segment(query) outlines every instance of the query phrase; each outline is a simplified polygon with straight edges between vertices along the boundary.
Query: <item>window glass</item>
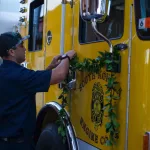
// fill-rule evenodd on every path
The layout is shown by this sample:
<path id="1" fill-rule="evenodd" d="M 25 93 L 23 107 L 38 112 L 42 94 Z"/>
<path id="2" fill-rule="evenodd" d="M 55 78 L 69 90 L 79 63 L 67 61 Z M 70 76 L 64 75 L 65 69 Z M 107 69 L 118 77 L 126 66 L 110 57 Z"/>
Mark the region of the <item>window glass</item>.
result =
<path id="1" fill-rule="evenodd" d="M 29 50 L 32 51 L 40 50 L 42 49 L 43 39 L 43 29 L 44 13 L 44 6 L 43 1 L 35 1 L 31 3 L 30 8 L 30 17 L 29 32 L 30 36 L 29 45 Z"/>
<path id="2" fill-rule="evenodd" d="M 148 0 L 135 0 L 135 7 L 136 25 L 137 33 L 139 37 L 140 38 L 144 40 L 148 39 L 146 40 L 150 39 L 150 1 Z"/>
<path id="3" fill-rule="evenodd" d="M 110 11 L 110 15 L 107 20 L 103 23 L 97 23 L 97 27 L 99 32 L 100 32 L 108 38 L 110 39 L 114 39 L 121 38 L 123 34 L 124 28 L 124 1 L 126 0 L 113 0 L 112 2 Z M 100 41 L 103 39 L 98 38 L 95 33 L 94 33 L 92 28 L 91 23 L 83 21 L 81 17 L 80 16 L 79 26 L 80 24 L 79 33 L 79 39 L 80 43 L 86 43 Z"/>

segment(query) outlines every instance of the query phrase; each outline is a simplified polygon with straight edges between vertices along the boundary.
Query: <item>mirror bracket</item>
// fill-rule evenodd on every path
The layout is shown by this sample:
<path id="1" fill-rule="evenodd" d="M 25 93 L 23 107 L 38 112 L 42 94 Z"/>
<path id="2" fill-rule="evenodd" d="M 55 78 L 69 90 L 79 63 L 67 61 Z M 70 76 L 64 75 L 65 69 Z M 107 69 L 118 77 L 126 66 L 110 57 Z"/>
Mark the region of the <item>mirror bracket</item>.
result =
<path id="1" fill-rule="evenodd" d="M 93 19 L 91 20 L 92 24 L 92 29 L 93 27 L 94 31 L 98 37 L 99 37 L 105 40 L 108 44 L 110 48 L 110 50 L 109 50 L 111 54 L 113 51 L 113 46 L 110 40 L 98 31 L 96 25 L 97 27 L 97 23 L 96 19 Z"/>
<path id="2" fill-rule="evenodd" d="M 65 4 L 70 4 L 70 5 L 72 9 L 75 4 L 74 0 L 69 1 L 65 0 L 61 0 L 63 1 L 60 3 Z"/>

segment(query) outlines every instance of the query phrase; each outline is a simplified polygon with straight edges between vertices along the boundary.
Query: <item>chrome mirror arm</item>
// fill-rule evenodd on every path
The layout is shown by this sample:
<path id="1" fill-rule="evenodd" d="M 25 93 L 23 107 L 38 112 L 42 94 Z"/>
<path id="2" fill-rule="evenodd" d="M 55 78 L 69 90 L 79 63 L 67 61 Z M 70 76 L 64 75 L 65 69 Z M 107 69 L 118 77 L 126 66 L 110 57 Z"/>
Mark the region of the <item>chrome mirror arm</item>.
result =
<path id="1" fill-rule="evenodd" d="M 110 48 L 110 53 L 114 52 L 113 51 L 113 46 L 110 40 L 98 31 L 97 28 L 96 19 L 92 19 L 91 21 L 92 25 L 92 27 L 94 30 L 94 31 L 98 36 L 99 37 L 105 40 L 108 44 Z"/>

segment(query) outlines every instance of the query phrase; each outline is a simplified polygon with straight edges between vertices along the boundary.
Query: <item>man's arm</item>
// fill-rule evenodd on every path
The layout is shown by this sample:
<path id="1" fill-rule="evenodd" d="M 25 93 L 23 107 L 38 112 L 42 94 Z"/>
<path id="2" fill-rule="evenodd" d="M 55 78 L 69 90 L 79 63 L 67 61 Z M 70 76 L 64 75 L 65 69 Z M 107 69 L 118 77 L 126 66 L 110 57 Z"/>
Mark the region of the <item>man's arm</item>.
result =
<path id="1" fill-rule="evenodd" d="M 52 61 L 50 65 L 45 69 L 47 70 L 51 70 L 57 67 L 60 63 L 61 55 L 57 55 L 59 56 L 55 56 Z"/>
<path id="2" fill-rule="evenodd" d="M 18 82 L 18 78 L 20 82 L 19 81 L 20 88 L 24 88 L 24 90 L 30 93 L 45 92 L 47 92 L 50 86 L 50 85 L 59 83 L 65 79 L 69 70 L 69 60 L 68 58 L 64 59 L 63 58 L 61 62 L 60 60 L 61 60 L 58 55 L 58 59 L 57 58 L 56 65 L 57 67 L 54 69 L 52 71 L 50 66 L 46 70 L 38 71 L 34 71 L 23 67 L 19 65 L 18 73 L 17 74 L 13 80 L 15 80 L 15 82 Z M 71 60 L 75 54 L 75 50 L 74 52 L 73 50 L 66 53 L 70 58 Z M 58 66 L 57 65 L 57 61 L 59 65 Z M 56 55 L 55 59 L 57 57 Z M 53 65 L 55 64 L 54 62 Z"/>
<path id="3" fill-rule="evenodd" d="M 54 69 L 52 71 L 50 83 L 51 85 L 59 83 L 65 79 L 68 73 L 69 67 L 69 60 L 67 59 L 63 59 L 65 60 L 62 60 L 60 64 Z"/>
<path id="4" fill-rule="evenodd" d="M 69 59 L 67 58 L 65 59 L 63 59 L 56 68 L 52 70 L 51 78 L 50 83 L 51 85 L 59 83 L 65 79 L 68 73 L 69 69 Z M 75 54 L 76 54 L 74 50 L 72 50 L 66 53 L 70 58 L 71 59 L 73 58 Z M 45 70 L 51 70 L 49 67 Z"/>

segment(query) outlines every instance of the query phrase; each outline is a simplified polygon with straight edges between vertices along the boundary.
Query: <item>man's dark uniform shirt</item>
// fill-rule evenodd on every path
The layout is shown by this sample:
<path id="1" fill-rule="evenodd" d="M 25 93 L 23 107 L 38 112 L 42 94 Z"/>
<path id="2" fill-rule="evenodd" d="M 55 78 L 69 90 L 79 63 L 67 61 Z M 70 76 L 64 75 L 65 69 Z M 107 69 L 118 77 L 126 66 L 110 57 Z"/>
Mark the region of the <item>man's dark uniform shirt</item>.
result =
<path id="1" fill-rule="evenodd" d="M 27 69 L 16 63 L 8 60 L 3 60 L 3 64 L 0 65 L 0 137 L 11 137 L 20 136 L 20 134 L 25 137 L 29 137 L 33 136 L 34 131 L 35 127 L 36 117 L 35 94 L 38 92 L 47 92 L 49 88 L 50 84 L 51 71 L 48 70 L 44 71 L 35 71 Z"/>

